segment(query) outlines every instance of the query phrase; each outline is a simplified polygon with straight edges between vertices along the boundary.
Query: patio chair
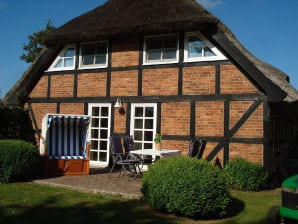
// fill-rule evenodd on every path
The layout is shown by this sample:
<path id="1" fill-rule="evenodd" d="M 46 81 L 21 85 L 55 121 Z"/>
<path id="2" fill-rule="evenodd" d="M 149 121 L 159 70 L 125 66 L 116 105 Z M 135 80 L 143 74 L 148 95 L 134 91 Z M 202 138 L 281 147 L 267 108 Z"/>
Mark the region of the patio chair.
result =
<path id="1" fill-rule="evenodd" d="M 188 156 L 193 157 L 197 157 L 198 159 L 202 158 L 203 153 L 206 145 L 206 140 L 196 138 L 192 137 L 189 142 L 189 147 Z"/>
<path id="2" fill-rule="evenodd" d="M 206 144 L 206 140 L 202 139 L 200 139 L 199 142 L 198 152 L 197 157 L 198 159 L 202 158 L 204 150 L 205 150 Z"/>
<path id="3" fill-rule="evenodd" d="M 133 159 L 127 158 L 127 156 L 125 152 L 125 150 L 123 150 L 123 144 L 122 139 L 120 135 L 113 135 L 111 136 L 110 137 L 110 146 L 113 163 L 112 167 L 110 171 L 109 176 L 110 176 L 114 169 L 116 165 L 122 166 L 121 167 L 121 171 L 120 176 L 121 176 L 125 173 L 130 172 L 132 167 L 134 174 L 134 178 L 135 178 L 140 175 L 141 171 L 139 165 L 140 161 L 137 159 Z"/>

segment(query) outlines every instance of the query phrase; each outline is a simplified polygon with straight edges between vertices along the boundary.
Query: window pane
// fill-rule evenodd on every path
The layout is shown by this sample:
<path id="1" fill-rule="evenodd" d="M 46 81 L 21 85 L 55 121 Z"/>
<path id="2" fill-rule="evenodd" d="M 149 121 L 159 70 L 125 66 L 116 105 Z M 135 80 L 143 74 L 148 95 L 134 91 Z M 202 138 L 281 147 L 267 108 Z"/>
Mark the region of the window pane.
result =
<path id="1" fill-rule="evenodd" d="M 153 117 L 154 115 L 154 108 L 152 107 L 146 107 L 145 112 L 145 117 Z"/>
<path id="2" fill-rule="evenodd" d="M 57 68 L 61 68 L 62 66 L 62 61 L 64 60 L 60 59 L 59 59 L 54 67 Z"/>
<path id="3" fill-rule="evenodd" d="M 103 139 L 107 139 L 108 135 L 108 130 L 101 130 L 100 133 L 100 138 Z"/>
<path id="4" fill-rule="evenodd" d="M 94 64 L 94 57 L 92 56 L 84 56 L 83 59 L 83 65 L 89 65 Z"/>
<path id="5" fill-rule="evenodd" d="M 108 119 L 101 119 L 101 127 L 106 127 L 107 129 L 108 125 Z"/>
<path id="6" fill-rule="evenodd" d="M 99 108 L 97 107 L 93 107 L 92 110 L 92 116 L 99 116 Z"/>
<path id="7" fill-rule="evenodd" d="M 95 47 L 89 46 L 85 46 L 83 47 L 82 48 L 82 54 L 83 56 L 90 55 L 94 55 L 95 53 Z"/>
<path id="8" fill-rule="evenodd" d="M 197 36 L 193 36 L 189 37 L 189 43 L 188 56 L 189 58 L 198 57 L 202 57 L 202 53 L 203 43 Z"/>
<path id="9" fill-rule="evenodd" d="M 134 142 L 134 148 L 137 150 L 142 149 L 142 143 Z"/>
<path id="10" fill-rule="evenodd" d="M 151 131 L 145 131 L 145 136 L 144 140 L 147 141 L 152 141 L 153 139 L 153 132 Z"/>
<path id="11" fill-rule="evenodd" d="M 191 58 L 198 57 L 202 57 L 202 48 L 189 48 L 188 53 L 188 57 Z"/>
<path id="12" fill-rule="evenodd" d="M 145 143 L 144 145 L 144 149 L 153 149 L 153 147 L 152 143 Z"/>
<path id="13" fill-rule="evenodd" d="M 96 129 L 92 129 L 91 132 L 91 138 L 98 138 L 98 130 Z"/>
<path id="14" fill-rule="evenodd" d="M 106 107 L 102 107 L 101 110 L 101 116 L 108 116 L 108 109 L 110 108 Z"/>
<path id="15" fill-rule="evenodd" d="M 65 58 L 64 61 L 64 67 L 72 67 L 73 65 L 73 63 L 74 59 L 72 58 Z"/>
<path id="16" fill-rule="evenodd" d="M 99 45 L 98 47 L 97 45 L 96 54 L 106 54 L 107 53 L 107 49 L 106 45 Z"/>
<path id="17" fill-rule="evenodd" d="M 73 48 L 69 48 L 69 49 L 65 51 L 64 56 L 65 57 L 74 57 L 75 53 L 75 49 Z"/>
<path id="18" fill-rule="evenodd" d="M 92 121 L 91 126 L 94 127 L 99 127 L 99 119 L 95 118 L 92 118 Z"/>
<path id="19" fill-rule="evenodd" d="M 209 47 L 205 46 L 204 51 L 204 55 L 205 57 L 216 56 L 214 53 Z"/>
<path id="20" fill-rule="evenodd" d="M 104 55 L 99 55 L 97 56 L 96 56 L 95 60 L 95 64 L 106 64 L 106 56 Z"/>
<path id="21" fill-rule="evenodd" d="M 156 40 L 152 39 L 154 40 L 150 39 L 152 40 L 147 40 L 147 50 L 157 50 L 162 49 L 162 42 L 161 38 L 160 40 Z"/>
<path id="22" fill-rule="evenodd" d="M 136 107 L 135 110 L 135 117 L 143 117 L 143 108 L 141 107 Z"/>
<path id="23" fill-rule="evenodd" d="M 93 140 L 92 142 L 91 140 L 91 147 L 89 148 L 97 150 L 98 148 L 98 141 Z"/>
<path id="24" fill-rule="evenodd" d="M 160 51 L 156 51 L 150 52 L 152 51 L 148 52 L 147 53 L 147 60 L 160 60 L 161 58 L 161 52 Z"/>
<path id="25" fill-rule="evenodd" d="M 97 161 L 98 154 L 99 153 L 95 151 L 91 151 L 90 154 L 90 159 L 96 161 Z"/>
<path id="26" fill-rule="evenodd" d="M 100 152 L 99 156 L 100 158 L 99 157 L 100 161 L 106 161 L 107 159 L 107 153 L 105 152 Z"/>
<path id="27" fill-rule="evenodd" d="M 153 129 L 153 121 L 151 118 L 150 120 L 146 119 L 145 122 L 145 129 Z"/>
<path id="28" fill-rule="evenodd" d="M 100 141 L 100 150 L 107 150 L 107 141 Z"/>
<path id="29" fill-rule="evenodd" d="M 164 42 L 164 49 L 172 48 L 177 49 L 177 38 L 171 38 L 169 39 L 165 39 Z"/>
<path id="30" fill-rule="evenodd" d="M 176 57 L 176 50 L 167 50 L 163 52 L 163 59 L 175 59 Z"/>
<path id="31" fill-rule="evenodd" d="M 134 139 L 137 141 L 142 141 L 142 135 L 143 137 L 142 132 L 143 131 L 134 131 Z"/>
<path id="32" fill-rule="evenodd" d="M 135 129 L 142 129 L 143 127 L 143 120 L 141 119 L 136 119 L 135 122 Z"/>

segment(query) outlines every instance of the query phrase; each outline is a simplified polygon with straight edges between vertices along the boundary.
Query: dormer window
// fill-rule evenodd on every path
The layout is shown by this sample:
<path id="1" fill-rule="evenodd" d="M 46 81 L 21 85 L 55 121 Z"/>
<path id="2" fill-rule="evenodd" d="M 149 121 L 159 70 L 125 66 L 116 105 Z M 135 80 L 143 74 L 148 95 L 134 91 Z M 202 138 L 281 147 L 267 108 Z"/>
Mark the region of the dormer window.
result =
<path id="1" fill-rule="evenodd" d="M 49 71 L 70 70 L 71 70 L 75 68 L 75 50 L 76 52 L 75 46 L 71 45 L 66 45 L 56 58 L 54 62 L 52 64 L 49 69 Z"/>
<path id="2" fill-rule="evenodd" d="M 187 33 L 185 37 L 185 46 L 184 57 L 186 62 L 197 61 L 203 61 L 222 60 L 226 60 L 226 57 L 215 47 L 205 38 L 199 33 L 197 32 L 195 33 Z"/>
<path id="3" fill-rule="evenodd" d="M 147 37 L 145 38 L 144 47 L 144 64 L 160 64 L 173 63 L 178 62 L 178 36 L 176 35 L 174 36 L 152 37 Z"/>
<path id="4" fill-rule="evenodd" d="M 107 43 L 92 43 L 88 44 L 83 44 L 81 47 L 80 64 L 80 68 L 98 68 L 107 67 L 107 62 L 108 50 Z"/>

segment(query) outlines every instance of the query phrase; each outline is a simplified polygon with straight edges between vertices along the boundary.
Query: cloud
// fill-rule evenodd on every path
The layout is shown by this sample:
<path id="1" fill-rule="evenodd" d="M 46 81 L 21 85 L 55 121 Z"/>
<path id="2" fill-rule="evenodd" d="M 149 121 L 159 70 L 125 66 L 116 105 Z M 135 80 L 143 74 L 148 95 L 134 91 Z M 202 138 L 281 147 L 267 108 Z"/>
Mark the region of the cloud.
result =
<path id="1" fill-rule="evenodd" d="M 207 8 L 213 8 L 223 3 L 223 0 L 195 0 L 204 7 Z"/>

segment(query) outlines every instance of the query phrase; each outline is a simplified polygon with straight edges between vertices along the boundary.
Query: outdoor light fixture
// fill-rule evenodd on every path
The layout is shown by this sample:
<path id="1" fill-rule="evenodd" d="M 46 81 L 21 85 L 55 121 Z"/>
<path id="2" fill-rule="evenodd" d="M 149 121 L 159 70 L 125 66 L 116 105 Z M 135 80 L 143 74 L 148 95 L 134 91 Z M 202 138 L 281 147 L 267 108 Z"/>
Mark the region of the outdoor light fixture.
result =
<path id="1" fill-rule="evenodd" d="M 114 108 L 122 108 L 122 104 L 120 99 L 118 97 L 117 100 L 114 106 Z"/>

